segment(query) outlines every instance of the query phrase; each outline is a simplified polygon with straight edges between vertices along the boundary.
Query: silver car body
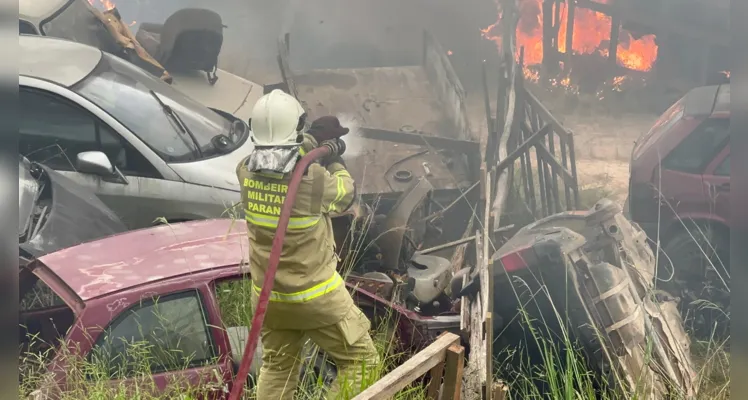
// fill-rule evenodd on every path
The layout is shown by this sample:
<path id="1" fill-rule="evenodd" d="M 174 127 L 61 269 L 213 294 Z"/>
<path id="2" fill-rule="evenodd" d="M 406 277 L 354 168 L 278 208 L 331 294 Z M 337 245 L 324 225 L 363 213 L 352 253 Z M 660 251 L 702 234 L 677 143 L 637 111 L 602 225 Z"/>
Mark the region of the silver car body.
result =
<path id="1" fill-rule="evenodd" d="M 172 86 L 206 106 L 228 112 L 245 121 L 249 119 L 252 108 L 256 101 L 263 93 L 263 86 L 218 68 L 216 73 L 219 79 L 213 86 L 209 84 L 204 72 L 198 71 L 174 73 L 170 72 L 173 78 Z M 45 35 L 41 27 L 48 20 L 73 3 L 78 3 L 90 8 L 94 7 L 85 0 L 19 0 L 19 20 L 31 26 L 37 35 Z M 72 36 L 65 39 L 73 40 Z M 75 32 L 69 33 L 74 36 Z"/>
<path id="2" fill-rule="evenodd" d="M 131 228 L 151 225 L 159 216 L 170 220 L 188 220 L 226 216 L 226 209 L 240 201 L 239 186 L 235 171 L 238 162 L 252 152 L 253 146 L 250 139 L 231 153 L 196 162 L 167 163 L 136 135 L 103 109 L 72 90 L 70 86 L 83 79 L 92 72 L 103 56 L 101 51 L 93 47 L 61 39 L 22 35 L 19 40 L 21 51 L 19 74 L 19 89 L 32 89 L 57 95 L 78 105 L 107 125 L 140 153 L 162 175 L 162 179 L 126 175 L 126 182 L 117 182 L 94 175 L 71 171 L 58 171 L 95 192 Z M 159 107 L 155 101 L 152 106 Z"/>

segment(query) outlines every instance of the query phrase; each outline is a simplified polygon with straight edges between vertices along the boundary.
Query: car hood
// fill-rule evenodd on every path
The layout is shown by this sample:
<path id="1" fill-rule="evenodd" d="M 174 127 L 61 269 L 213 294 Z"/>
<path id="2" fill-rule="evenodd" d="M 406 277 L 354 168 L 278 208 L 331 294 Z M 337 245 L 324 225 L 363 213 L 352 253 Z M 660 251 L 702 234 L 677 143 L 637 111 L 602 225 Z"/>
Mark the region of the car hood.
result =
<path id="1" fill-rule="evenodd" d="M 89 241 L 124 232 L 128 229 L 121 221 L 94 193 L 47 167 L 42 165 L 51 182 L 52 196 L 52 209 L 46 221 L 38 233 L 28 241 L 19 245 L 20 249 L 28 253 L 35 258 L 55 251 Z"/>
<path id="2" fill-rule="evenodd" d="M 206 73 L 202 71 L 191 71 L 172 73 L 173 80 L 172 86 L 204 105 L 208 107 L 218 109 L 229 113 L 246 122 L 250 117 L 252 108 L 259 97 L 263 96 L 263 86 L 230 73 L 221 69 L 217 70 L 218 81 L 213 85 L 208 82 Z"/>
<path id="3" fill-rule="evenodd" d="M 242 146 L 230 153 L 200 161 L 183 163 L 173 163 L 169 165 L 185 182 L 200 185 L 214 187 L 228 190 L 239 191 L 239 183 L 236 173 L 236 168 L 239 162 L 252 153 L 254 146 L 251 140 L 247 139 Z"/>

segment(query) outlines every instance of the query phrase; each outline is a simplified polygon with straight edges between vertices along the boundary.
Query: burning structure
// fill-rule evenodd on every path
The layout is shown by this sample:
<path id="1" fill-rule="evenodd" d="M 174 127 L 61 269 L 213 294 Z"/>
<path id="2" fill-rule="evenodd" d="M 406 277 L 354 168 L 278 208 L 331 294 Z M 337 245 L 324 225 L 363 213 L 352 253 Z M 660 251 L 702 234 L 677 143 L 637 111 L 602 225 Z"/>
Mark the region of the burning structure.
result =
<path id="1" fill-rule="evenodd" d="M 684 1 L 661 0 L 517 0 L 519 15 L 516 32 L 518 55 L 521 51 L 525 78 L 536 81 L 542 77 L 552 83 L 583 91 L 594 91 L 603 81 L 618 85 L 627 77 L 656 78 L 656 82 L 668 89 L 682 91 L 720 79 L 729 79 L 727 48 L 729 41 L 729 1 L 688 0 Z M 501 46 L 496 23 L 482 30 L 483 36 Z"/>

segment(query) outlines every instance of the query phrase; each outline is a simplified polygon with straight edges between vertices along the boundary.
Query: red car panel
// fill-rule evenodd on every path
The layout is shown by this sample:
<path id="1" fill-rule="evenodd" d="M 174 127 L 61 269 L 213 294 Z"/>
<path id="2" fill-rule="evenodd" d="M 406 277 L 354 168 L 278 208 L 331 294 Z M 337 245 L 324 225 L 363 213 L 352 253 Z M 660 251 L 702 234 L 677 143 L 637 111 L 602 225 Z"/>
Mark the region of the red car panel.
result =
<path id="1" fill-rule="evenodd" d="M 628 205 L 630 218 L 641 226 L 653 240 L 658 237 L 662 240 L 685 219 L 719 222 L 729 227 L 729 173 L 720 175 L 714 174 L 729 153 L 727 134 L 729 130 L 729 115 L 726 111 L 729 104 L 729 84 L 716 87 L 697 88 L 690 92 L 663 114 L 653 128 L 639 139 L 632 154 Z"/>
<path id="2" fill-rule="evenodd" d="M 206 343 L 202 348 L 213 362 L 162 372 L 154 371 L 153 379 L 158 391 L 162 390 L 176 379 L 183 385 L 205 387 L 209 381 L 213 390 L 207 398 L 221 398 L 229 388 L 233 372 L 230 341 L 224 325 L 213 284 L 224 278 L 241 277 L 245 272 L 242 267 L 249 251 L 245 224 L 229 220 L 203 220 L 132 231 L 65 249 L 37 259 L 28 268 L 58 295 L 74 313 L 74 322 L 64 338 L 70 352 L 89 358 L 95 347 L 106 345 L 104 332 L 118 329 L 119 322 L 158 301 L 162 306 L 173 300 L 196 298 L 200 311 L 191 312 L 189 316 L 202 315 Z M 458 313 L 430 317 L 421 315 L 347 283 L 360 307 L 367 312 L 394 312 L 400 316 L 396 327 L 403 350 L 422 348 L 444 331 L 459 331 L 460 317 Z M 67 367 L 64 357 L 57 356 L 49 367 L 55 374 L 59 387 L 64 388 Z M 112 333 L 116 337 L 129 337 Z M 21 317 L 34 316 L 28 313 Z M 113 386 L 121 381 L 112 381 Z"/>

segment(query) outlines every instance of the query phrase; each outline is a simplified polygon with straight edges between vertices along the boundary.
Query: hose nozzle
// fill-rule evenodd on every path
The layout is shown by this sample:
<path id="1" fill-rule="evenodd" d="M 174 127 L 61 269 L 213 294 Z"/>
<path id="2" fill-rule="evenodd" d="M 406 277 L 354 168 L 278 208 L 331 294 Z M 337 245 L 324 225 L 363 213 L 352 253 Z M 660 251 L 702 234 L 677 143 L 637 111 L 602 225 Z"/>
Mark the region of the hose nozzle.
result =
<path id="1" fill-rule="evenodd" d="M 338 137 L 334 139 L 328 140 L 323 142 L 322 145 L 330 149 L 330 156 L 340 156 L 344 153 L 346 149 L 346 145 L 344 141 Z"/>

